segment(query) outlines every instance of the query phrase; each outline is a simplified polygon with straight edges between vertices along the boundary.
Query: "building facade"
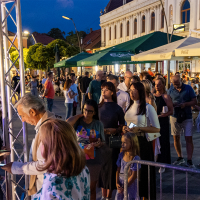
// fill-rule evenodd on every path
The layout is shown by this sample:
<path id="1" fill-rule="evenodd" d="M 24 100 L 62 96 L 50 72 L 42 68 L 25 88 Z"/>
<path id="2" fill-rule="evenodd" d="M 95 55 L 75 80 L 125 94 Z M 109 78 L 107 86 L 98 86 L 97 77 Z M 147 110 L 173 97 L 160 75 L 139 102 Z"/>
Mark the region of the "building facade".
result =
<path id="1" fill-rule="evenodd" d="M 174 34 L 185 37 L 189 36 L 189 30 L 200 31 L 200 0 L 162 0 L 162 5 L 160 0 L 110 0 L 110 1 L 102 14 L 100 18 L 102 49 L 125 42 L 150 33 L 157 31 L 167 32 L 171 34 L 174 26 Z M 190 63 L 190 64 L 193 71 L 200 71 L 200 61 L 194 61 Z M 177 64 L 175 60 L 171 63 L 173 71 L 177 70 Z M 192 37 L 200 37 L 200 32 L 192 32 Z M 185 29 L 176 29 L 181 26 L 185 26 Z M 151 66 L 147 64 L 148 67 Z"/>

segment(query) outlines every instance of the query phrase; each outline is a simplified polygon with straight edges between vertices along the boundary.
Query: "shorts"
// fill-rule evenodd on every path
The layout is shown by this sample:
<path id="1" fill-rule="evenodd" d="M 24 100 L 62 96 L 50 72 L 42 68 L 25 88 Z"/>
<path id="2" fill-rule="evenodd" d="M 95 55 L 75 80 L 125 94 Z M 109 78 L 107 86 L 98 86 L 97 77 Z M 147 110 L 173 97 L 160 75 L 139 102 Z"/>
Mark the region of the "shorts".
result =
<path id="1" fill-rule="evenodd" d="M 191 136 L 193 135 L 192 130 L 193 126 L 193 122 L 192 119 L 187 119 L 185 120 L 181 123 L 177 123 L 177 118 L 170 116 L 171 131 L 171 135 L 181 135 L 182 131 L 183 131 L 185 136 Z"/>

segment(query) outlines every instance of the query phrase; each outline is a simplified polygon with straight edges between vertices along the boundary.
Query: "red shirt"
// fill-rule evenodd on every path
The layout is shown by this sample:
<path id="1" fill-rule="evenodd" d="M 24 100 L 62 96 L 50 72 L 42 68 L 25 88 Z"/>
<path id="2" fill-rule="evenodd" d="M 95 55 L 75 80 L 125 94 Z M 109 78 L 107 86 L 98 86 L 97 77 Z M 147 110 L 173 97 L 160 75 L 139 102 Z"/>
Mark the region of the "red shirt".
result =
<path id="1" fill-rule="evenodd" d="M 55 92 L 54 89 L 52 82 L 47 79 L 44 85 L 46 91 L 46 89 L 48 89 L 48 93 L 45 97 L 50 99 L 54 99 Z"/>
<path id="2" fill-rule="evenodd" d="M 152 71 L 148 71 L 149 75 L 154 76 L 154 73 Z"/>

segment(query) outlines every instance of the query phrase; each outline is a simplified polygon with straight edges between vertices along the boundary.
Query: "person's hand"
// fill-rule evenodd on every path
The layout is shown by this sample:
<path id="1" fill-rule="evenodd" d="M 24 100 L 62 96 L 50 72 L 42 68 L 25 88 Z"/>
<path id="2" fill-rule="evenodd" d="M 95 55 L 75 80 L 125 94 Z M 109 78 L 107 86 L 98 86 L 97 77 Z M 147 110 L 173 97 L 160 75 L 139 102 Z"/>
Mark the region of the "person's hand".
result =
<path id="1" fill-rule="evenodd" d="M 1 167 L 1 169 L 6 170 L 4 171 L 8 171 L 7 172 L 12 174 L 11 170 L 13 162 L 11 162 L 7 164 L 6 165 Z"/>
<path id="2" fill-rule="evenodd" d="M 200 111 L 200 107 L 196 105 L 194 107 L 198 110 Z"/>
<path id="3" fill-rule="evenodd" d="M 139 127 L 134 127 L 132 128 L 127 128 L 127 130 L 128 132 L 137 133 L 139 132 Z"/>
<path id="4" fill-rule="evenodd" d="M 98 148 L 102 146 L 101 140 L 102 139 L 98 138 L 98 141 L 94 143 L 93 142 L 93 146 Z"/>
<path id="5" fill-rule="evenodd" d="M 180 105 L 181 109 L 185 108 L 186 107 L 186 103 L 181 103 Z"/>
<path id="6" fill-rule="evenodd" d="M 114 135 L 116 133 L 116 129 L 114 128 L 106 128 L 105 130 L 104 128 L 104 133 L 108 135 Z"/>
<path id="7" fill-rule="evenodd" d="M 123 188 L 118 184 L 116 184 L 117 189 L 118 193 L 123 193 Z"/>
<path id="8" fill-rule="evenodd" d="M 123 126 L 122 130 L 123 134 L 127 133 L 128 131 L 127 132 L 128 127 L 127 126 Z"/>

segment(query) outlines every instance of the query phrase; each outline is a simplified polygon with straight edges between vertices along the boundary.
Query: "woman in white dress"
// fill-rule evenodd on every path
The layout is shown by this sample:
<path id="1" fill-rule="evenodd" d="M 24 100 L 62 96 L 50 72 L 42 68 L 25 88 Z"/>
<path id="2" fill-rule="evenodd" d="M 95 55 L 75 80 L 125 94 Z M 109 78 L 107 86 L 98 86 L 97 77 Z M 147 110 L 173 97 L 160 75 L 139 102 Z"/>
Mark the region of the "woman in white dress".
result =
<path id="1" fill-rule="evenodd" d="M 160 131 L 160 127 L 157 114 L 153 106 L 149 104 L 146 103 L 145 93 L 145 89 L 142 83 L 138 82 L 137 83 L 133 83 L 130 88 L 130 94 L 131 100 L 135 101 L 134 102 L 130 107 L 126 113 L 125 116 L 125 121 L 127 122 L 127 126 L 123 126 L 123 131 L 124 133 L 129 132 L 133 132 L 137 134 L 140 146 L 140 154 L 141 160 L 143 160 L 154 161 L 154 157 L 153 148 L 152 142 L 148 142 L 146 135 L 147 133 L 150 134 L 158 133 Z M 148 168 L 146 165 L 142 165 L 140 175 L 140 183 L 139 187 L 140 197 L 148 198 Z M 150 198 L 151 200 L 155 200 L 156 198 L 156 182 L 155 169 L 154 167 L 150 167 Z M 131 124 L 129 123 L 133 123 L 137 126 L 132 128 L 127 127 Z"/>

